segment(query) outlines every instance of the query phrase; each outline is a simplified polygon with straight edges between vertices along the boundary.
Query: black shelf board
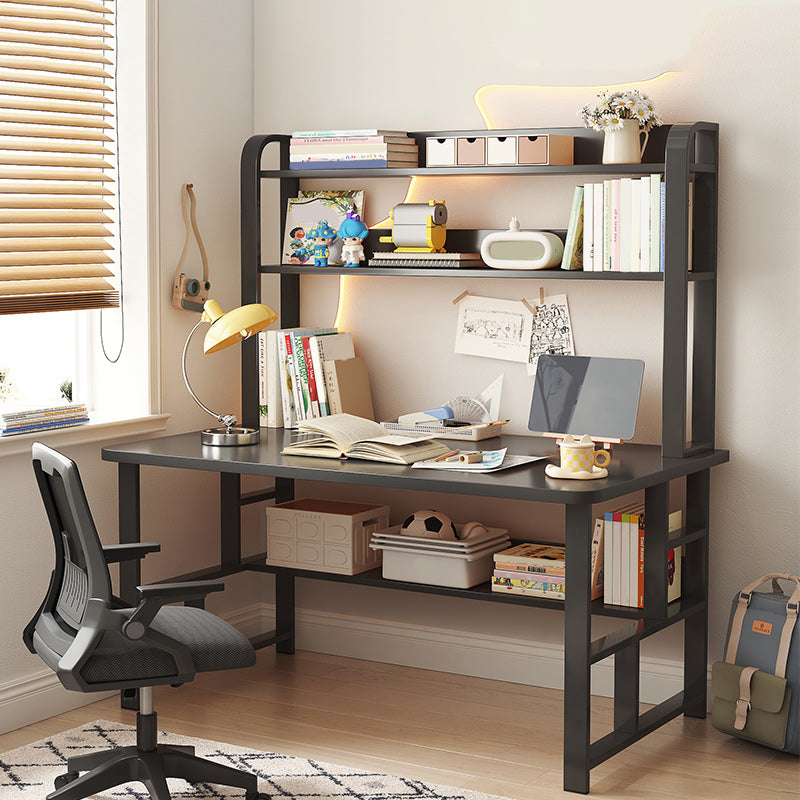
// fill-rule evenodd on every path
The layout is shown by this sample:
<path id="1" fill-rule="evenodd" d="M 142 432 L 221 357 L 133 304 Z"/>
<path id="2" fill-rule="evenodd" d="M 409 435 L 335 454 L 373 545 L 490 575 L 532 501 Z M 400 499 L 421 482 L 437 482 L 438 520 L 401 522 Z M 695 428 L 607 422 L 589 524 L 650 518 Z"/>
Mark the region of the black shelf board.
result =
<path id="1" fill-rule="evenodd" d="M 396 168 L 301 170 L 282 169 L 274 170 L 261 170 L 259 174 L 262 179 L 292 178 L 296 179 L 341 178 L 431 177 L 529 175 L 649 175 L 653 173 L 664 173 L 666 164 L 662 163 L 628 164 L 516 165 L 499 166 L 495 165 L 460 167 L 430 167 Z M 713 173 L 717 171 L 716 165 L 691 163 L 688 168 L 690 172 Z"/>
<path id="2" fill-rule="evenodd" d="M 542 608 L 564 612 L 564 601 L 560 600 L 505 593 L 494 592 L 488 582 L 469 588 L 458 588 L 386 579 L 382 577 L 382 570 L 378 568 L 353 575 L 345 575 L 271 565 L 265 563 L 265 555 L 244 560 L 243 567 L 250 571 L 273 573 L 284 571 L 288 572 L 299 578 L 362 585 L 428 594 L 434 594 L 483 601 Z M 600 599 L 591 603 L 591 613 L 602 616 L 638 620 L 643 616 L 641 610 L 619 606 L 606 606 Z"/>
<path id="3" fill-rule="evenodd" d="M 572 280 L 629 281 L 662 282 L 665 274 L 659 272 L 586 272 L 579 270 L 546 269 L 538 270 L 506 270 L 487 267 L 477 268 L 406 268 L 384 267 L 346 267 L 339 265 L 320 267 L 301 265 L 261 265 L 260 270 L 261 274 L 380 276 L 384 277 L 399 276 L 433 277 L 484 278 L 514 278 Z M 709 272 L 692 272 L 687 275 L 690 282 L 714 280 L 714 274 Z"/>

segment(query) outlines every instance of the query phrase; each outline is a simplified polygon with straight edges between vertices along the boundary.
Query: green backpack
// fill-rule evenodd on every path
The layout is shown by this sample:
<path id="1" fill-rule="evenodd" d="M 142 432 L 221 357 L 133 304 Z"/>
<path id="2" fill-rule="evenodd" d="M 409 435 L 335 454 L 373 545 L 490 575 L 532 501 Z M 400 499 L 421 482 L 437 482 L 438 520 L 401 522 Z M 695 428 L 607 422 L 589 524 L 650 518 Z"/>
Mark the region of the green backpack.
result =
<path id="1" fill-rule="evenodd" d="M 725 662 L 715 662 L 712 669 L 712 692 L 713 696 L 712 725 L 720 731 L 790 753 L 800 753 L 800 626 L 796 626 L 800 601 L 800 578 L 786 573 L 770 573 L 750 583 L 734 597 L 728 630 Z M 791 595 L 783 594 L 778 580 L 792 581 L 795 585 Z M 755 588 L 771 579 L 773 592 L 755 592 Z"/>

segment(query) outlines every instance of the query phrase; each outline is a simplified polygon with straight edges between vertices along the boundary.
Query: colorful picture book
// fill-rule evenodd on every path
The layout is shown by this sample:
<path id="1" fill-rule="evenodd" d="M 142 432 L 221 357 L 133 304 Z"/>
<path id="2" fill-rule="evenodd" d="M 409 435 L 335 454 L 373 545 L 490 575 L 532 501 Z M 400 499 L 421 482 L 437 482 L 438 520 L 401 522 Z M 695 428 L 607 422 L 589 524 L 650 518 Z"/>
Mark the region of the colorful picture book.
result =
<path id="1" fill-rule="evenodd" d="M 492 591 L 526 595 L 561 600 L 566 598 L 566 552 L 564 546 L 525 542 L 506 550 L 494 554 L 494 570 L 491 582 Z M 597 519 L 594 526 L 591 549 L 591 583 L 590 596 L 592 600 L 603 597 L 604 571 L 604 520 Z"/>
<path id="2" fill-rule="evenodd" d="M 282 264 L 304 264 L 313 261 L 312 243 L 307 240 L 306 233 L 322 220 L 326 221 L 331 228 L 337 231 L 345 219 L 348 211 L 355 211 L 363 220 L 364 200 L 364 190 L 308 190 L 300 192 L 298 197 L 288 199 L 285 231 L 282 253 Z M 341 264 L 342 241 L 337 237 L 329 248 L 328 263 L 334 265 Z"/>

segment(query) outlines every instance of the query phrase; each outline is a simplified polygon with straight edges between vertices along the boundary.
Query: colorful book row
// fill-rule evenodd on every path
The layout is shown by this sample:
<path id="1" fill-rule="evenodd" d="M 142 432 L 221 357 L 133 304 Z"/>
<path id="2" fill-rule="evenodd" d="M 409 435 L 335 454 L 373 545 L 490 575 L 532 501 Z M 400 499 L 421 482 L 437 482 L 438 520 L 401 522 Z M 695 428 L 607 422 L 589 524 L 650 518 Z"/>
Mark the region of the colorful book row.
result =
<path id="1" fill-rule="evenodd" d="M 562 268 L 571 270 L 625 272 L 664 272 L 665 186 L 662 175 L 657 173 L 640 178 L 615 178 L 576 187 L 567 230 Z"/>
<path id="2" fill-rule="evenodd" d="M 605 534 L 604 538 L 605 584 L 603 597 L 605 603 L 636 608 L 644 608 L 644 559 L 645 525 L 643 508 L 640 503 L 604 513 Z M 667 601 L 671 602 L 681 596 L 681 558 L 680 547 L 668 551 L 668 582 Z M 678 510 L 670 513 L 668 520 L 668 533 L 680 530 L 682 522 L 682 512 Z"/>
<path id="3" fill-rule="evenodd" d="M 289 153 L 290 169 L 331 169 L 344 168 L 348 169 L 394 167 L 410 167 L 418 165 L 418 146 L 412 138 L 402 135 L 376 135 L 354 136 L 345 134 L 340 136 L 316 136 L 312 135 L 294 136 L 290 141 Z"/>
<path id="4" fill-rule="evenodd" d="M 268 330 L 260 333 L 258 340 L 259 364 L 259 411 L 260 425 L 267 427 L 296 427 L 298 422 L 345 412 L 372 418 L 372 408 L 365 362 L 363 358 L 355 356 L 352 333 L 338 333 L 337 328 L 297 328 L 282 330 Z"/>

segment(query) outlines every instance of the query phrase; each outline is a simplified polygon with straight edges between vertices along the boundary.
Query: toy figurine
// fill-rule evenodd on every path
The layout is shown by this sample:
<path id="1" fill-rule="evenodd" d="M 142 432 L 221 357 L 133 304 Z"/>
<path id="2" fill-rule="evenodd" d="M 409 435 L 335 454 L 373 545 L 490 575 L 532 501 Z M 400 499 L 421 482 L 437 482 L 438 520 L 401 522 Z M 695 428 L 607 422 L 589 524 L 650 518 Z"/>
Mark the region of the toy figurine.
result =
<path id="1" fill-rule="evenodd" d="M 338 235 L 343 241 L 342 255 L 343 265 L 347 267 L 358 267 L 360 262 L 365 258 L 362 241 L 368 236 L 368 228 L 365 223 L 361 221 L 360 216 L 354 212 L 350 210 L 338 231 Z"/>
<path id="2" fill-rule="evenodd" d="M 308 252 L 304 242 L 305 232 L 302 227 L 295 227 L 290 231 L 289 238 L 290 236 L 289 245 L 292 252 L 288 261 L 293 264 L 301 264 L 308 260 Z"/>
<path id="3" fill-rule="evenodd" d="M 306 237 L 311 246 L 313 253 L 315 267 L 328 267 L 329 248 L 337 236 L 336 231 L 332 228 L 326 220 L 320 220 L 311 230 L 307 232 Z"/>

